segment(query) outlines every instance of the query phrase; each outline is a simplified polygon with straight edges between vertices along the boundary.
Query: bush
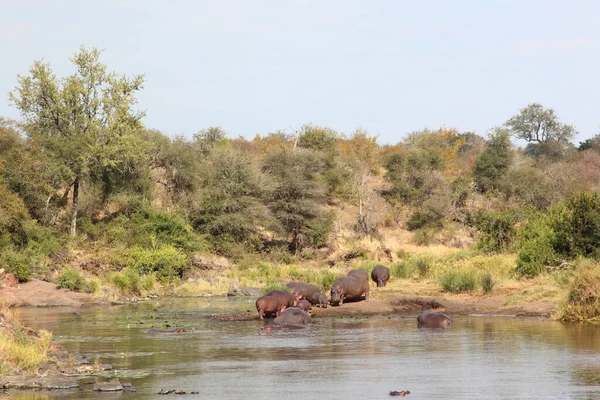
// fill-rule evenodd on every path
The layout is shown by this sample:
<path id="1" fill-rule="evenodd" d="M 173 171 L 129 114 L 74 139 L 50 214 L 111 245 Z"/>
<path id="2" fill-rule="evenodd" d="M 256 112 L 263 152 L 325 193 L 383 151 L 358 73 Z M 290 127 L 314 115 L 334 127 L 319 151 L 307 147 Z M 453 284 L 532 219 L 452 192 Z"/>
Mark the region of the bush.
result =
<path id="1" fill-rule="evenodd" d="M 518 213 L 514 210 L 507 210 L 507 211 L 480 213 L 475 217 L 474 224 L 480 235 L 476 247 L 480 250 L 486 253 L 509 251 L 513 245 L 517 233 L 516 226 L 518 219 Z"/>
<path id="2" fill-rule="evenodd" d="M 442 274 L 439 279 L 439 282 L 443 290 L 449 292 L 457 294 L 459 293 L 473 291 L 476 286 L 476 278 L 473 271 L 449 270 Z"/>
<path id="3" fill-rule="evenodd" d="M 390 275 L 396 278 L 405 279 L 409 279 L 415 271 L 415 264 L 409 259 L 397 262 L 391 265 L 390 270 Z"/>
<path id="4" fill-rule="evenodd" d="M 123 294 L 127 295 L 131 294 L 136 295 L 140 295 L 145 292 L 148 292 L 154 289 L 155 285 L 155 279 L 153 274 L 144 276 L 142 276 L 134 269 L 130 268 L 126 268 L 121 272 L 113 273 L 110 278 L 110 282 Z"/>
<path id="5" fill-rule="evenodd" d="M 423 256 L 418 256 L 415 260 L 415 266 L 417 271 L 418 271 L 420 278 L 424 278 L 426 276 L 433 261 L 431 257 L 426 255 L 421 255 Z"/>
<path id="6" fill-rule="evenodd" d="M 566 301 L 560 306 L 554 316 L 557 319 L 565 321 L 579 321 L 597 319 L 600 317 L 600 269 L 596 266 L 584 267 L 575 272 Z"/>
<path id="7" fill-rule="evenodd" d="M 71 269 L 63 269 L 59 274 L 56 280 L 56 284 L 59 289 L 66 289 L 77 292 L 81 292 L 85 285 L 85 280 L 81 273 L 75 270 Z"/>
<path id="8" fill-rule="evenodd" d="M 550 225 L 550 217 L 545 214 L 539 214 L 537 217 L 527 223 L 523 229 L 522 233 L 521 244 L 517 260 L 517 264 L 514 271 L 517 276 L 533 277 L 539 274 L 545 270 L 546 266 L 556 264 L 557 258 L 553 245 L 554 237 L 554 232 Z"/>
<path id="9" fill-rule="evenodd" d="M 577 196 L 567 200 L 563 206 L 559 205 L 553 209 L 553 225 L 556 235 L 554 244 L 557 252 L 571 259 L 578 257 L 589 257 L 600 258 L 600 196 L 596 193 L 591 193 L 582 192 Z"/>
<path id="10" fill-rule="evenodd" d="M 186 255 L 172 246 L 164 246 L 157 249 L 146 249 L 136 246 L 125 251 L 122 256 L 122 260 L 121 264 L 133 268 L 139 274 L 147 275 L 156 273 L 160 281 L 172 282 L 174 279 L 182 277 L 183 273 L 189 266 Z"/>
<path id="11" fill-rule="evenodd" d="M 21 282 L 27 282 L 33 278 L 33 266 L 35 263 L 35 258 L 30 251 L 25 250 L 23 251 L 19 251 L 11 247 L 2 250 L 2 254 L 0 254 L 0 266 L 4 267 L 6 271 L 14 275 Z"/>
<path id="12" fill-rule="evenodd" d="M 428 246 L 433 241 L 435 234 L 433 230 L 428 228 L 422 228 L 415 231 L 414 230 L 413 236 L 413 240 L 415 244 L 423 246 Z"/>
<path id="13" fill-rule="evenodd" d="M 490 293 L 493 289 L 495 283 L 492 276 L 489 272 L 487 272 L 481 275 L 481 285 L 484 293 L 486 294 Z"/>

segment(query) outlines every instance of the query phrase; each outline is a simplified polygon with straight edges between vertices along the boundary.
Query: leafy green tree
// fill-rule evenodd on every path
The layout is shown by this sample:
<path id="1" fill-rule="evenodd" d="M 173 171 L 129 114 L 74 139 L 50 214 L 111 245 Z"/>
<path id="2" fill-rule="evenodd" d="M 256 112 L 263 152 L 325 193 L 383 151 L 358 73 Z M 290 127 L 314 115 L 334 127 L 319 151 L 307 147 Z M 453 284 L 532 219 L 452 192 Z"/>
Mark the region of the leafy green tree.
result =
<path id="1" fill-rule="evenodd" d="M 18 86 L 8 96 L 21 113 L 28 135 L 33 139 L 40 140 L 42 147 L 52 155 L 53 163 L 65 170 L 69 178 L 67 192 L 72 189 L 72 208 L 70 230 L 71 235 L 76 236 L 80 186 L 93 178 L 115 176 L 131 168 L 133 162 L 146 154 L 147 150 L 139 133 L 144 113 L 131 110 L 136 102 L 135 93 L 142 88 L 144 80 L 142 74 L 130 78 L 107 72 L 107 67 L 99 62 L 101 52 L 97 49 L 87 50 L 83 46 L 71 60 L 78 71 L 72 75 L 59 80 L 53 73 L 49 65 L 39 61 L 34 62 L 27 76 L 18 76 Z"/>
<path id="2" fill-rule="evenodd" d="M 555 141 L 561 143 L 566 143 L 570 141 L 577 132 L 573 125 L 564 124 L 560 122 L 553 109 L 549 108 L 544 108 L 541 104 L 533 103 L 520 110 L 518 114 L 509 119 L 506 123 L 507 126 L 515 137 L 530 142 L 545 143 L 549 141 Z"/>
<path id="3" fill-rule="evenodd" d="M 226 253 L 229 246 L 236 243 L 259 247 L 261 231 L 274 225 L 274 220 L 269 210 L 264 204 L 264 200 L 270 192 L 272 185 L 249 155 L 238 151 L 230 147 L 216 148 L 203 165 L 199 187 L 194 195 L 190 196 L 185 207 L 189 217 L 195 229 L 206 234 L 220 252 Z"/>
<path id="4" fill-rule="evenodd" d="M 512 155 L 511 144 L 508 132 L 502 129 L 497 129 L 491 136 L 484 149 L 483 153 L 477 158 L 473 168 L 473 176 L 476 186 L 482 193 L 497 188 L 500 180 L 509 169 L 512 159 Z"/>
<path id="5" fill-rule="evenodd" d="M 553 210 L 556 216 L 553 220 L 553 226 L 556 233 L 555 247 L 558 253 L 570 258 L 583 257 L 589 257 L 600 258 L 600 197 L 597 192 L 590 193 L 582 192 L 580 194 L 569 199 L 564 202 L 564 206 L 559 205 Z"/>
<path id="6" fill-rule="evenodd" d="M 264 164 L 263 170 L 272 176 L 275 182 L 275 187 L 267 201 L 267 205 L 282 228 L 282 233 L 288 236 L 290 247 L 293 251 L 300 251 L 306 244 L 306 239 L 311 229 L 310 223 L 319 217 L 322 211 L 320 206 L 325 198 L 325 187 L 319 178 L 323 168 L 322 156 L 318 153 L 307 149 L 298 148 L 294 150 L 284 149 L 275 151 L 269 155 Z"/>
<path id="7" fill-rule="evenodd" d="M 316 126 L 309 124 L 305 124 L 301 129 L 297 137 L 297 146 L 310 149 L 321 151 L 326 154 L 329 154 L 335 151 L 335 146 L 340 140 L 340 135 L 334 130 L 330 128 Z"/>

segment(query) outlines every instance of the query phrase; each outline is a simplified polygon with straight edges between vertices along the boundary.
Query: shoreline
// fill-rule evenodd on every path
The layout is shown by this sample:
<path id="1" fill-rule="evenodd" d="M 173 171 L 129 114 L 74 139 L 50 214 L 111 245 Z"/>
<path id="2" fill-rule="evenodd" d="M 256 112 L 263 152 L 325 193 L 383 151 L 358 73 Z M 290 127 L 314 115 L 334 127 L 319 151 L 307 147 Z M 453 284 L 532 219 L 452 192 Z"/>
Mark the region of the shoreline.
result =
<path id="1" fill-rule="evenodd" d="M 368 301 L 348 302 L 340 306 L 330 306 L 325 309 L 317 308 L 313 309 L 313 313 L 318 316 L 329 317 L 358 315 L 397 314 L 406 314 L 428 309 L 434 309 L 455 315 L 511 315 L 549 318 L 556 308 L 557 304 L 549 301 L 534 301 L 512 304 L 507 300 L 507 293 L 500 291 L 491 294 L 483 295 L 478 293 L 455 295 L 446 295 L 438 296 L 401 293 L 389 290 L 379 291 L 372 290 L 372 296 Z M 73 292 L 63 289 L 57 289 L 55 284 L 38 280 L 0 289 L 0 303 L 6 303 L 16 307 L 50 307 L 69 306 L 73 307 L 94 306 L 103 306 L 147 301 L 144 297 L 116 302 L 109 302 L 91 294 Z M 249 314 L 258 318 L 253 309 Z M 204 296 L 190 296 L 190 298 L 201 298 Z M 253 298 L 253 296 L 243 296 L 242 297 Z"/>

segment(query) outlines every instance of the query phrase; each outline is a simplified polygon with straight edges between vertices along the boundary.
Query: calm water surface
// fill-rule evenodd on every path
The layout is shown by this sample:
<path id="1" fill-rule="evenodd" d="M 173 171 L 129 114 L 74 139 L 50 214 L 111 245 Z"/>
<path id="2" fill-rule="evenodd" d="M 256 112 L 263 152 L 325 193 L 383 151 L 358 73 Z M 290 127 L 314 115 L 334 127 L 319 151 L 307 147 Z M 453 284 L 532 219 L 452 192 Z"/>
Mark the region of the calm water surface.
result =
<path id="1" fill-rule="evenodd" d="M 250 310 L 255 313 L 253 300 L 215 298 L 163 300 L 124 306 L 79 308 L 28 308 L 20 310 L 24 321 L 34 327 L 52 330 L 55 339 L 68 349 L 100 362 L 112 364 L 114 370 L 97 380 L 118 376 L 121 382 L 131 382 L 137 393 L 100 394 L 91 392 L 92 384 L 84 384 L 80 390 L 68 392 L 11 393 L 17 399 L 67 398 L 72 399 L 144 399 L 177 397 L 187 399 L 344 399 L 389 399 L 389 390 L 411 390 L 408 400 L 427 399 L 600 399 L 600 327 L 592 324 L 565 325 L 554 321 L 505 317 L 453 317 L 453 328 L 445 331 L 417 330 L 414 317 L 378 316 L 359 318 L 315 318 L 309 329 L 266 331 L 259 320 L 228 322 L 211 320 L 211 314 Z M 197 395 L 169 396 L 156 395 L 162 388 L 201 392 Z M 149 329 L 177 329 L 195 330 L 181 334 L 149 333 Z"/>

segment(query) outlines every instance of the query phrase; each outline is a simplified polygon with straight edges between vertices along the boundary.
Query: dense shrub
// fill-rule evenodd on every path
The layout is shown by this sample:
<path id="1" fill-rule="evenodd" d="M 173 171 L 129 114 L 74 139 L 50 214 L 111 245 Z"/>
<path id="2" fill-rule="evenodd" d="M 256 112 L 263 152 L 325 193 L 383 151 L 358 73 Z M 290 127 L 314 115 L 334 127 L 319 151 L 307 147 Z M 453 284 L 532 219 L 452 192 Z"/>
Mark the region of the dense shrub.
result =
<path id="1" fill-rule="evenodd" d="M 528 221 L 524 227 L 521 234 L 521 242 L 519 250 L 515 272 L 518 276 L 532 277 L 544 271 L 546 266 L 555 264 L 557 261 L 557 256 L 555 252 L 553 244 L 555 236 L 554 231 L 551 226 L 551 217 L 547 214 L 541 214 Z"/>
<path id="2" fill-rule="evenodd" d="M 21 282 L 27 282 L 33 278 L 33 267 L 36 261 L 34 255 L 29 251 L 19 251 L 12 247 L 2 249 L 2 253 L 0 255 L 0 267 L 5 268 L 7 272 L 11 273 Z"/>
<path id="3" fill-rule="evenodd" d="M 390 270 L 390 275 L 397 278 L 403 279 L 407 279 L 411 277 L 415 270 L 415 266 L 411 259 L 406 259 L 395 263 L 391 265 Z"/>
<path id="4" fill-rule="evenodd" d="M 563 206 L 559 205 L 553 211 L 553 220 L 552 222 L 556 236 L 554 243 L 557 252 L 567 258 L 586 257 L 600 258 L 600 197 L 597 192 L 591 193 L 582 192 L 578 195 L 567 200 Z"/>
<path id="5" fill-rule="evenodd" d="M 473 271 L 454 270 L 450 270 L 443 273 L 439 278 L 439 282 L 443 290 L 449 292 L 457 294 L 458 293 L 473 291 L 476 286 L 476 277 Z"/>
<path id="6" fill-rule="evenodd" d="M 138 274 L 147 275 L 155 273 L 160 280 L 169 282 L 181 277 L 189 265 L 186 255 L 172 246 L 163 246 L 156 249 L 146 249 L 136 246 L 123 252 L 122 259 L 118 262 L 122 265 L 133 268 Z"/>
<path id="7" fill-rule="evenodd" d="M 78 271 L 71 269 L 63 269 L 59 274 L 56 279 L 56 284 L 58 288 L 65 289 L 78 292 L 82 291 L 85 283 L 85 278 Z"/>
<path id="8" fill-rule="evenodd" d="M 72 269 L 68 268 L 62 270 L 57 277 L 56 282 L 58 288 L 72 290 L 70 291 L 93 293 L 97 291 L 99 287 L 98 281 L 90 280 L 86 279 L 79 271 Z"/>
<path id="9" fill-rule="evenodd" d="M 480 279 L 482 288 L 484 293 L 489 293 L 492 291 L 495 284 L 492 274 L 488 272 L 482 274 Z"/>
<path id="10" fill-rule="evenodd" d="M 487 253 L 507 251 L 511 250 L 517 233 L 516 224 L 519 219 L 517 211 L 513 210 L 505 210 L 507 211 L 489 212 L 481 212 L 476 215 L 473 222 L 480 235 L 476 246 L 480 250 Z"/>
<path id="11" fill-rule="evenodd" d="M 140 295 L 143 293 L 148 292 L 153 290 L 155 286 L 155 279 L 153 274 L 144 276 L 141 276 L 140 273 L 132 268 L 125 268 L 123 271 L 114 273 L 110 276 L 110 281 L 122 294 L 129 295 Z"/>

